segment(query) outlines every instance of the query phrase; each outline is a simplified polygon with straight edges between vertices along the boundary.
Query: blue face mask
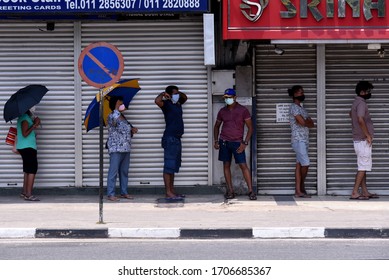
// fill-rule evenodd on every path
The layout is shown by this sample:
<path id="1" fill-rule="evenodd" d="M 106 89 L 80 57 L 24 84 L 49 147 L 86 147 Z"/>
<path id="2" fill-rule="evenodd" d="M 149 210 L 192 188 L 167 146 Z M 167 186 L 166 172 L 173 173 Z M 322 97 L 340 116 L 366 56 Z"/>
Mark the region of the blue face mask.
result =
<path id="1" fill-rule="evenodd" d="M 171 99 L 173 103 L 174 104 L 178 102 L 180 97 L 179 94 L 173 94 L 171 98 Z"/>
<path id="2" fill-rule="evenodd" d="M 234 99 L 232 98 L 225 98 L 225 103 L 228 105 L 232 105 L 234 103 Z"/>

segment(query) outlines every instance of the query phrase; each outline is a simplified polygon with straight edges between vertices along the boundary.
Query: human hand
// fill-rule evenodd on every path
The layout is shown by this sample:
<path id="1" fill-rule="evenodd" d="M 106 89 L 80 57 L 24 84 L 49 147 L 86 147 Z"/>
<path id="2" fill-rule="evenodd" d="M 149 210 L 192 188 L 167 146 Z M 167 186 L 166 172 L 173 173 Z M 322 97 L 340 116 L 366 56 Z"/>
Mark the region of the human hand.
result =
<path id="1" fill-rule="evenodd" d="M 220 148 L 219 143 L 220 142 L 216 141 L 214 143 L 214 148 L 217 150 Z"/>
<path id="2" fill-rule="evenodd" d="M 236 153 L 241 153 L 245 151 L 246 145 L 244 143 L 240 143 L 240 145 L 236 151 L 238 152 Z"/>
<path id="3" fill-rule="evenodd" d="M 138 133 L 138 128 L 134 127 L 132 127 L 131 130 L 131 134 L 135 134 Z"/>
<path id="4" fill-rule="evenodd" d="M 41 123 L 41 121 L 39 117 L 35 117 L 34 121 L 33 122 L 34 124 L 33 125 L 34 127 L 38 127 Z"/>
<path id="5" fill-rule="evenodd" d="M 371 135 L 368 135 L 366 138 L 366 140 L 369 146 L 373 145 L 372 144 L 373 138 L 372 139 Z"/>

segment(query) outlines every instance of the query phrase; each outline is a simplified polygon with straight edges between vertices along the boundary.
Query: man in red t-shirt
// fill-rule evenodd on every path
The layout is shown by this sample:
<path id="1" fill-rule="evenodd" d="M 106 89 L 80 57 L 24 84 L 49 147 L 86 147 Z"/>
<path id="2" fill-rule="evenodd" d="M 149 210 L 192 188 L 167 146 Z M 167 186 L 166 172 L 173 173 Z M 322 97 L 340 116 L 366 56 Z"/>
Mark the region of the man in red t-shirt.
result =
<path id="1" fill-rule="evenodd" d="M 226 106 L 219 111 L 217 117 L 214 127 L 214 148 L 220 151 L 218 159 L 223 162 L 223 169 L 227 187 L 227 191 L 225 195 L 225 199 L 231 199 L 235 197 L 232 182 L 231 167 L 232 155 L 234 155 L 235 161 L 241 169 L 244 178 L 248 187 L 248 195 L 250 200 L 257 200 L 256 194 L 253 190 L 250 170 L 246 162 L 245 150 L 252 135 L 253 131 L 251 116 L 247 108 L 236 102 L 236 91 L 230 88 L 225 90 L 224 97 Z M 248 129 L 246 136 L 244 138 L 244 126 L 246 125 Z M 222 126 L 221 133 L 220 130 L 221 124 Z"/>

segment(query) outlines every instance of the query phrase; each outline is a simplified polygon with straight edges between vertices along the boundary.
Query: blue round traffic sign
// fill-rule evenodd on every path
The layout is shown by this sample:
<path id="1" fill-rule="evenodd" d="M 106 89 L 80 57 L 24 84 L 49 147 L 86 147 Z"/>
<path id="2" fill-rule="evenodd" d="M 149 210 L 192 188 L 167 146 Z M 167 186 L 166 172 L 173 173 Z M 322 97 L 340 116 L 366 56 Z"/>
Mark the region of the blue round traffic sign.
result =
<path id="1" fill-rule="evenodd" d="M 104 42 L 99 42 L 88 45 L 82 52 L 78 60 L 78 66 L 80 75 L 86 83 L 97 88 L 101 88 L 109 86 L 119 81 L 124 69 L 124 63 L 123 58 L 119 50 L 111 44 Z"/>

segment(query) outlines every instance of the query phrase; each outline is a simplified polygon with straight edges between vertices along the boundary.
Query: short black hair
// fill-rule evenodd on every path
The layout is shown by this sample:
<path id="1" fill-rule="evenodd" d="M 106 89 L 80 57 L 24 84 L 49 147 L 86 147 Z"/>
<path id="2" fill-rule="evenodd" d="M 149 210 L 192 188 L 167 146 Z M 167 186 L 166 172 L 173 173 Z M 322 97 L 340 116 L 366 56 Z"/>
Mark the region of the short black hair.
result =
<path id="1" fill-rule="evenodd" d="M 355 91 L 355 93 L 359 96 L 361 91 L 369 91 L 367 90 L 372 89 L 375 87 L 368 81 L 359 81 L 356 86 Z"/>
<path id="2" fill-rule="evenodd" d="M 115 110 L 116 104 L 118 100 L 119 100 L 123 101 L 123 97 L 119 96 L 111 96 L 109 100 L 109 107 L 112 111 Z"/>
<path id="3" fill-rule="evenodd" d="M 170 85 L 166 87 L 165 92 L 169 94 L 170 95 L 172 95 L 173 91 L 173 90 L 177 90 L 177 91 L 179 90 L 177 86 L 173 85 Z"/>
<path id="4" fill-rule="evenodd" d="M 300 85 L 294 85 L 292 88 L 288 89 L 288 94 L 290 97 L 294 97 L 294 93 L 295 93 L 299 90 L 304 88 Z"/>

